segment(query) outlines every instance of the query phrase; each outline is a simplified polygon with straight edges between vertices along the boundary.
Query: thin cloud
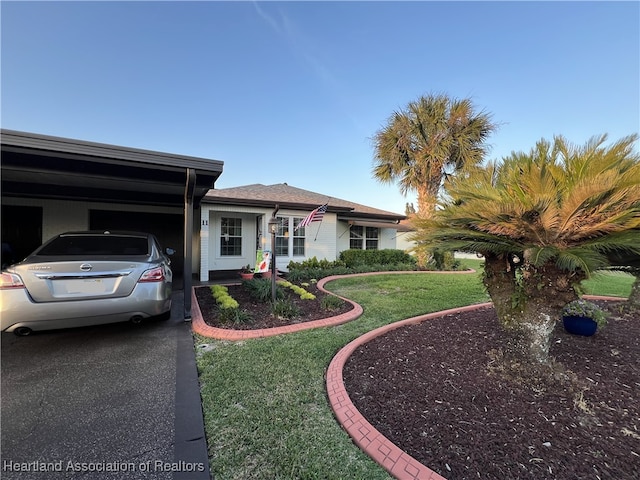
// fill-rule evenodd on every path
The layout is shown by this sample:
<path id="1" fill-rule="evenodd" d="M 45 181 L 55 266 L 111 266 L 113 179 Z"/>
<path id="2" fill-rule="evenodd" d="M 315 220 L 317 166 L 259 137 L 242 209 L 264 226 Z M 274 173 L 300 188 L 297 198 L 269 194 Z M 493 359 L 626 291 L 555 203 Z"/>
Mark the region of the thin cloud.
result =
<path id="1" fill-rule="evenodd" d="M 252 2 L 257 13 L 261 18 L 267 22 L 276 33 L 281 34 L 283 33 L 279 26 L 278 22 L 261 8 L 258 1 L 254 1 Z"/>
<path id="2" fill-rule="evenodd" d="M 362 126 L 352 114 L 353 110 L 351 106 L 353 96 L 347 92 L 345 87 L 334 74 L 319 57 L 311 52 L 308 46 L 310 41 L 298 27 L 294 21 L 278 7 L 278 19 L 262 9 L 257 1 L 252 1 L 257 14 L 266 22 L 275 33 L 283 37 L 286 41 L 293 54 L 302 61 L 327 89 L 344 111 L 344 114 L 349 118 L 356 129 L 362 131 Z"/>

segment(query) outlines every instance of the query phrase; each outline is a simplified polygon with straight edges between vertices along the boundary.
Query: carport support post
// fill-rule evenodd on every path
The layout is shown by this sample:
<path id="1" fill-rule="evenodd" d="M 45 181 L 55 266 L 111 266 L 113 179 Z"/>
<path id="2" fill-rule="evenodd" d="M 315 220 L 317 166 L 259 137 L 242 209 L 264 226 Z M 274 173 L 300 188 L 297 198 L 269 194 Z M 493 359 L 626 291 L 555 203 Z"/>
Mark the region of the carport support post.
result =
<path id="1" fill-rule="evenodd" d="M 191 321 L 191 315 L 192 299 L 191 295 L 192 285 L 192 253 L 193 231 L 193 224 L 194 194 L 196 179 L 196 174 L 194 169 L 186 168 L 186 180 L 184 202 L 184 321 Z"/>

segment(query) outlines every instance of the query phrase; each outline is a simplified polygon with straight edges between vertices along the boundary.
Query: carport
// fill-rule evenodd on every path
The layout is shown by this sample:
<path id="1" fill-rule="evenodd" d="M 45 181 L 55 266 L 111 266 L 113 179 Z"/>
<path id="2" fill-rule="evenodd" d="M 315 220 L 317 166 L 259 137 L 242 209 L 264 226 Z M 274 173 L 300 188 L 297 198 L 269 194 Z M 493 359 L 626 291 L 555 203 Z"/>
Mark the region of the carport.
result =
<path id="1" fill-rule="evenodd" d="M 2 129 L 1 133 L 2 220 L 2 241 L 12 240 L 17 246 L 18 260 L 51 236 L 43 231 L 43 201 L 56 200 L 99 205 L 99 209 L 86 208 L 80 215 L 87 215 L 78 222 L 92 229 L 146 230 L 157 235 L 164 246 L 178 247 L 182 254 L 174 259 L 174 268 L 183 279 L 185 319 L 191 319 L 191 291 L 194 261 L 193 256 L 194 233 L 199 234 L 199 226 L 194 224 L 194 210 L 199 208 L 201 200 L 222 173 L 223 162 L 215 160 L 111 145 Z M 60 220 L 58 234 L 67 229 L 65 222 Z M 116 206 L 128 206 L 126 213 Z"/>

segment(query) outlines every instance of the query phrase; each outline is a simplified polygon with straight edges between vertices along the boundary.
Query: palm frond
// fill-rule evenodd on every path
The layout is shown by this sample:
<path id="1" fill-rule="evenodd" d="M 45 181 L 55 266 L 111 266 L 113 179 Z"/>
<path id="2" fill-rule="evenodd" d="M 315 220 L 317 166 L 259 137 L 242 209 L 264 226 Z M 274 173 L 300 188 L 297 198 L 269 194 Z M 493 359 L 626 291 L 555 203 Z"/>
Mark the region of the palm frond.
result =
<path id="1" fill-rule="evenodd" d="M 608 262 L 605 256 L 593 250 L 585 248 L 575 248 L 559 252 L 556 262 L 558 268 L 565 271 L 574 271 L 581 270 L 588 276 L 590 276 L 592 272 L 600 269 L 608 265 Z"/>
<path id="2" fill-rule="evenodd" d="M 562 268 L 590 271 L 595 266 L 602 265 L 603 255 L 613 251 L 640 252 L 640 159 L 631 146 L 636 136 L 627 137 L 609 147 L 603 144 L 607 136 L 593 137 L 583 148 L 572 145 L 562 137 L 555 137 L 553 142 L 540 140 L 529 153 L 514 153 L 500 163 L 492 162 L 483 167 L 473 167 L 448 182 L 448 198 L 431 223 L 417 227 L 424 230 L 418 237 L 422 242 L 455 245 L 468 251 L 511 253 L 527 251 L 528 261 L 538 266 L 555 258 Z"/>
<path id="3" fill-rule="evenodd" d="M 534 247 L 529 248 L 524 251 L 525 259 L 535 266 L 539 267 L 545 264 L 550 260 L 555 257 L 559 255 L 559 250 L 555 247 L 551 247 L 547 246 L 543 247 L 534 246 Z"/>
<path id="4" fill-rule="evenodd" d="M 639 228 L 631 229 L 610 234 L 605 237 L 600 237 L 588 240 L 582 244 L 583 248 L 587 248 L 604 254 L 608 254 L 621 252 L 630 255 L 634 255 L 640 257 L 640 226 Z"/>
<path id="5" fill-rule="evenodd" d="M 374 135 L 374 166 L 372 170 L 374 178 L 384 183 L 398 183 L 402 194 L 417 190 L 419 205 L 435 205 L 435 198 L 446 175 L 466 167 L 480 164 L 486 151 L 484 143 L 486 139 L 496 128 L 489 115 L 484 112 L 476 113 L 470 100 L 454 100 L 443 94 L 429 94 L 409 103 L 405 109 L 394 112 L 383 127 Z M 423 196 L 433 196 L 432 201 L 423 201 Z"/>

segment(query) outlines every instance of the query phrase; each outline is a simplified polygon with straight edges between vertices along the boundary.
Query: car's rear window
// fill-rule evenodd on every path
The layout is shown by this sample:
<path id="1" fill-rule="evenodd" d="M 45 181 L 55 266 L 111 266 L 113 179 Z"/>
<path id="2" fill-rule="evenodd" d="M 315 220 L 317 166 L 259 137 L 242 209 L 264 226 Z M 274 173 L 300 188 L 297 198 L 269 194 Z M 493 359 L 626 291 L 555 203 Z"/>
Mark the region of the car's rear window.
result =
<path id="1" fill-rule="evenodd" d="M 75 255 L 79 256 L 98 255 L 148 255 L 148 241 L 146 237 L 107 235 L 92 236 L 88 235 L 70 235 L 56 238 L 37 252 L 37 255 L 44 256 L 54 256 Z"/>

